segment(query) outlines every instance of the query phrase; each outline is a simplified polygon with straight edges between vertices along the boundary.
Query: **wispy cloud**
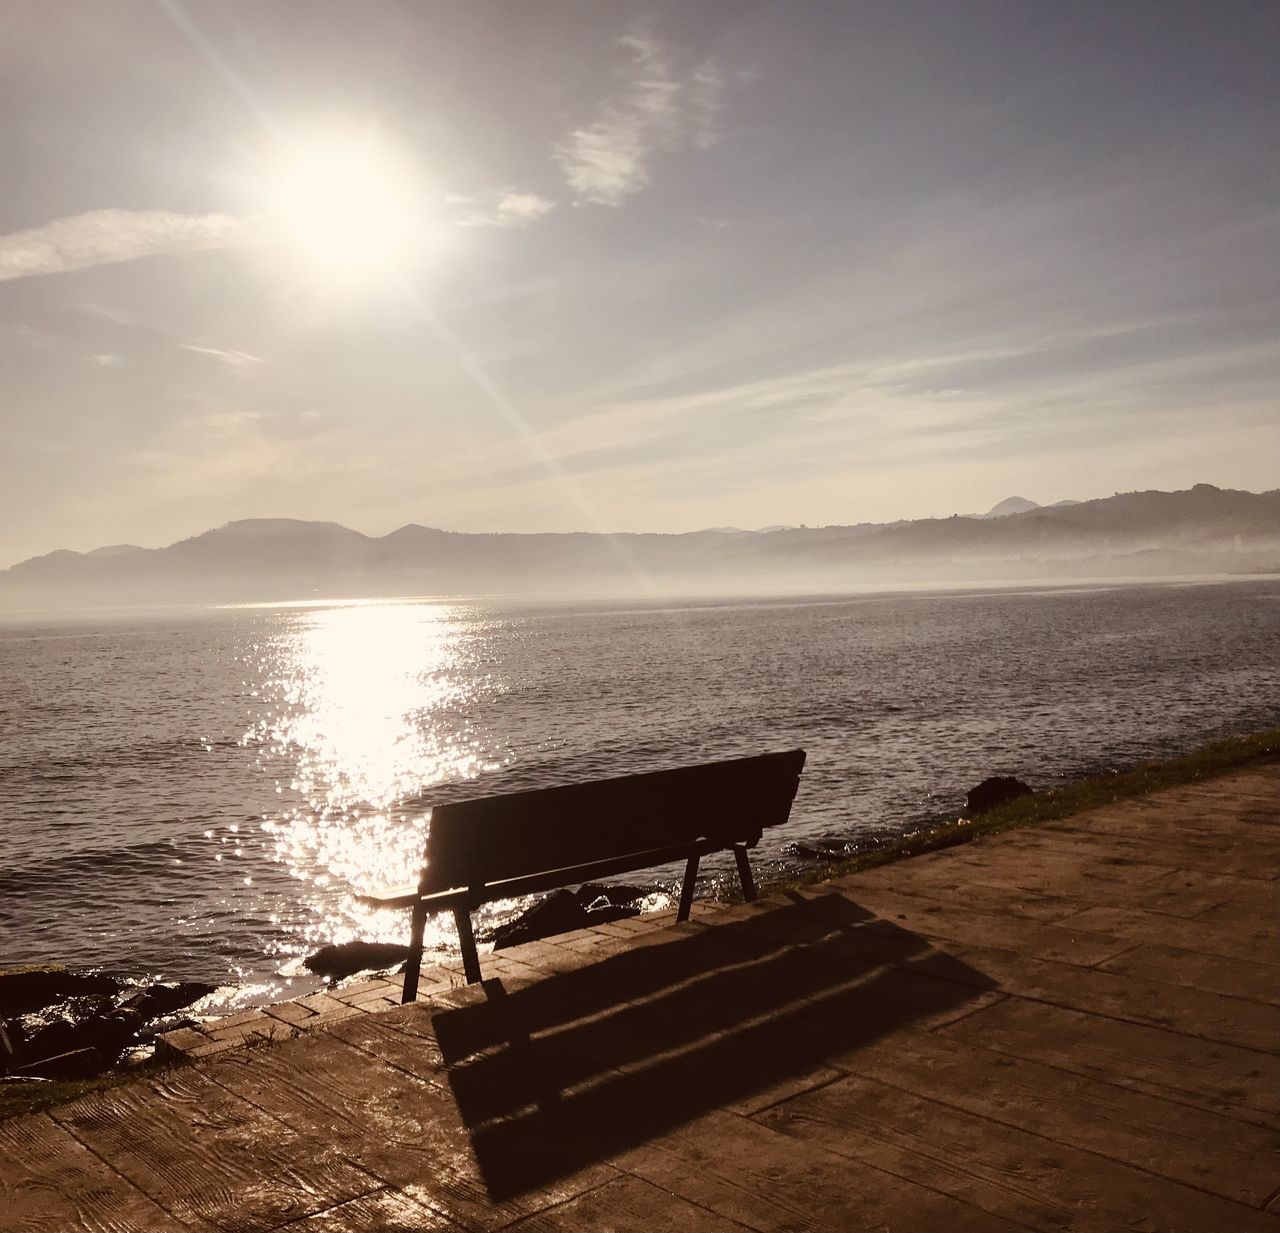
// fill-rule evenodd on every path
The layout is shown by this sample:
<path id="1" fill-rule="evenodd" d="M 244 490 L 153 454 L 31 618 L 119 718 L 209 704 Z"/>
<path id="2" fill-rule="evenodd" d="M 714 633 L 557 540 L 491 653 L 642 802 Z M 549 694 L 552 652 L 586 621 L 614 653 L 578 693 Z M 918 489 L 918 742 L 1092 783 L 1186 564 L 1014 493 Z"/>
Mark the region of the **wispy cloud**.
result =
<path id="1" fill-rule="evenodd" d="M 213 433 L 231 436 L 240 436 L 251 429 L 263 419 L 259 412 L 245 410 L 225 410 L 194 417 L 189 417 L 183 422 L 197 429 L 207 430 Z"/>
<path id="2" fill-rule="evenodd" d="M 523 228 L 543 217 L 555 208 L 555 202 L 534 193 L 506 189 L 484 196 L 449 194 L 445 199 L 447 204 L 458 209 L 457 225 L 472 227 L 490 227 Z"/>
<path id="3" fill-rule="evenodd" d="M 708 58 L 696 68 L 688 84 L 688 122 L 690 138 L 693 145 L 704 150 L 712 148 L 720 139 L 719 117 L 723 107 L 723 94 L 725 83 L 723 72 L 714 60 Z"/>
<path id="4" fill-rule="evenodd" d="M 133 313 L 110 306 L 97 303 L 88 302 L 77 305 L 79 311 L 91 317 L 108 322 L 114 325 L 129 326 L 135 324 L 136 319 Z"/>
<path id="5" fill-rule="evenodd" d="M 208 357 L 228 367 L 243 371 L 262 363 L 262 358 L 242 351 L 203 346 L 189 343 L 178 343 L 179 347 L 183 350 Z"/>
<path id="6" fill-rule="evenodd" d="M 259 236 L 256 221 L 222 214 L 189 215 L 157 210 L 139 211 L 104 209 L 56 219 L 37 227 L 0 236 L 0 281 L 60 273 L 157 254 L 231 247 L 253 242 Z"/>
<path id="7" fill-rule="evenodd" d="M 621 87 L 601 103 L 591 124 L 568 133 L 555 147 L 555 157 L 570 187 L 581 201 L 616 207 L 651 183 L 649 165 L 653 154 L 690 146 L 707 150 L 719 140 L 724 75 L 713 59 L 706 59 L 690 73 L 677 73 L 669 47 L 641 28 L 633 28 L 617 42 L 629 59 Z"/>

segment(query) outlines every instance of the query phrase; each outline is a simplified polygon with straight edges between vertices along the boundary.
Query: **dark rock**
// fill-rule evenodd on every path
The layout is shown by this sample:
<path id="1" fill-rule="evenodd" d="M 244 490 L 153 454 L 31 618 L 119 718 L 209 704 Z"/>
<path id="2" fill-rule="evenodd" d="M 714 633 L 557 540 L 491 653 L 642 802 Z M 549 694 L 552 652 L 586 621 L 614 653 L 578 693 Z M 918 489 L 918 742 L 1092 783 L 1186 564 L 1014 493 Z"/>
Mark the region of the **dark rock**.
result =
<path id="1" fill-rule="evenodd" d="M 93 1029 L 86 1026 L 111 1014 L 116 1010 L 113 998 L 105 995 L 73 997 L 10 1021 L 11 1035 L 15 1048 L 11 1066 L 16 1067 L 61 1053 L 93 1045 L 95 1041 L 89 1037 Z"/>
<path id="2" fill-rule="evenodd" d="M 618 920 L 632 918 L 641 914 L 640 909 L 633 906 L 611 905 L 593 906 L 587 910 L 587 919 L 585 928 Z"/>
<path id="3" fill-rule="evenodd" d="M 41 1059 L 17 1068 L 14 1074 L 25 1077 L 58 1080 L 70 1080 L 92 1077 L 101 1073 L 109 1063 L 94 1048 L 82 1048 Z"/>
<path id="4" fill-rule="evenodd" d="M 145 1021 L 169 1015 L 194 1003 L 214 992 L 217 986 L 199 982 L 182 982 L 175 984 L 155 984 L 129 995 L 120 1004 L 120 1008 L 135 1011 Z"/>
<path id="5" fill-rule="evenodd" d="M 1000 805 L 1027 795 L 1033 794 L 1033 790 L 1025 783 L 1013 777 L 989 777 L 967 793 L 967 808 L 970 813 L 983 813 Z"/>
<path id="6" fill-rule="evenodd" d="M 21 1042 L 16 1051 L 19 1064 L 52 1056 L 81 1047 L 78 1037 L 78 1026 L 73 1020 L 58 1018 L 36 1029 Z"/>
<path id="7" fill-rule="evenodd" d="M 339 979 L 362 971 L 388 968 L 407 959 L 409 954 L 409 947 L 401 944 L 378 943 L 357 940 L 345 943 L 326 946 L 304 959 L 304 965 L 314 973 L 334 979 Z"/>
<path id="8" fill-rule="evenodd" d="M 0 1017 L 8 1017 L 49 1007 L 74 996 L 93 995 L 114 995 L 120 987 L 119 982 L 110 977 L 98 974 L 73 973 L 58 965 L 36 965 L 0 971 Z"/>
<path id="9" fill-rule="evenodd" d="M 31 1064 L 66 1053 L 93 1050 L 106 1064 L 115 1059 L 131 1041 L 143 1024 L 141 1016 L 135 1011 L 125 1009 L 79 1019 L 56 1019 L 40 1028 L 20 1044 L 17 1054 L 21 1064 L 13 1069 L 20 1074 Z"/>
<path id="10" fill-rule="evenodd" d="M 630 907 L 639 901 L 659 892 L 661 888 L 609 883 L 585 883 L 579 889 L 576 896 L 580 904 L 587 909 L 603 907 Z"/>
<path id="11" fill-rule="evenodd" d="M 22 1077 L 61 1078 L 100 1073 L 130 1048 L 139 1045 L 139 1034 L 147 1023 L 194 1002 L 214 991 L 215 986 L 193 982 L 159 985 L 131 992 L 117 1007 L 113 996 L 120 984 L 112 978 L 80 977 L 55 968 L 21 972 L 22 977 L 37 975 L 47 979 L 38 984 L 28 980 L 18 986 L 20 1005 L 42 1002 L 51 989 L 62 993 L 57 999 L 10 1020 L 0 1020 L 0 1069 Z"/>
<path id="12" fill-rule="evenodd" d="M 498 927 L 492 934 L 494 949 L 499 950 L 559 934 L 639 915 L 639 909 L 630 904 L 655 892 L 650 888 L 622 887 L 618 896 L 627 902 L 610 902 L 613 888 L 598 884 L 588 884 L 576 894 L 564 889 L 558 890 L 533 905 L 511 921 Z M 588 889 L 602 892 L 592 896 L 587 907 L 582 893 Z"/>
<path id="13" fill-rule="evenodd" d="M 783 850 L 786 855 L 814 860 L 833 861 L 841 860 L 853 854 L 856 850 L 853 844 L 845 840 L 820 838 L 809 840 L 794 840 L 785 844 Z"/>
<path id="14" fill-rule="evenodd" d="M 494 949 L 499 950 L 560 933 L 587 927 L 589 921 L 588 912 L 574 893 L 561 888 L 537 902 L 512 921 L 498 927 L 494 934 Z"/>
<path id="15" fill-rule="evenodd" d="M 21 1027 L 23 1038 L 29 1038 L 47 1026 L 61 1022 L 75 1023 L 109 1014 L 116 1009 L 114 999 L 107 994 L 81 997 L 73 997 L 40 1010 L 23 1015 L 13 1022 Z"/>

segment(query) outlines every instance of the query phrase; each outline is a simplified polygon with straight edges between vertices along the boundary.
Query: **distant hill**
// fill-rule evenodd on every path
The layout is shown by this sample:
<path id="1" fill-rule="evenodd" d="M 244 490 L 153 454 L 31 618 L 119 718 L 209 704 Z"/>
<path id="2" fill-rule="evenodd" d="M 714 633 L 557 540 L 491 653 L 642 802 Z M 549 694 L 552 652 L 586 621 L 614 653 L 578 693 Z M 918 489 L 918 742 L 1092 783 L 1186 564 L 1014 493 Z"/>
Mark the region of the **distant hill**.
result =
<path id="1" fill-rule="evenodd" d="M 1048 506 L 1042 506 L 1036 502 L 1021 496 L 1012 496 L 999 502 L 984 514 L 969 515 L 976 518 L 989 519 L 1023 513 L 1042 508 L 1056 509 L 1081 504 L 1082 502 L 1071 499 L 1066 499 L 1055 502 Z"/>
<path id="2" fill-rule="evenodd" d="M 754 532 L 719 527 L 685 534 L 466 534 L 411 524 L 377 538 L 331 523 L 267 518 L 237 521 L 157 550 L 121 544 L 87 553 L 58 550 L 0 571 L 0 609 L 183 602 L 229 602 L 429 594 L 538 594 L 823 591 L 872 584 L 1260 572 L 1280 568 L 1280 489 L 1258 494 L 1203 485 L 1179 492 L 1132 492 L 1098 500 L 1041 506 L 1021 497 L 1005 499 L 986 515 L 820 527 L 775 527 Z"/>
<path id="3" fill-rule="evenodd" d="M 1001 501 L 980 518 L 993 518 L 1028 512 L 1035 509 L 1041 508 L 1038 503 L 1020 496 L 1012 496 Z"/>

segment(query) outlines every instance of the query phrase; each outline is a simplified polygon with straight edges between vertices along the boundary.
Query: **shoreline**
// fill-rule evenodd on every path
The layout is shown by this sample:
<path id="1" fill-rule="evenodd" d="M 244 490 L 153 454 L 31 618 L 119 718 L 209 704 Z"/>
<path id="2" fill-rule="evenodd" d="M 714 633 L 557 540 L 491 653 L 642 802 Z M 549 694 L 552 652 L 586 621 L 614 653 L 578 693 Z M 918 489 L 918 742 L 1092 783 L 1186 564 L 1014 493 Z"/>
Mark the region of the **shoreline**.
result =
<path id="1" fill-rule="evenodd" d="M 760 881 L 762 895 L 813 886 L 853 873 L 969 842 L 979 837 L 1033 826 L 1124 800 L 1141 798 L 1163 789 L 1213 779 L 1254 766 L 1280 762 L 1280 729 L 1268 729 L 1257 733 L 1210 742 L 1183 756 L 1143 763 L 1125 772 L 1085 778 L 1023 797 L 969 819 L 947 820 L 921 827 L 900 838 L 845 857 L 821 861 L 800 874 Z M 0 1081 L 0 1120 L 58 1105 L 82 1095 L 153 1075 L 188 1060 L 179 1051 L 167 1050 L 140 1064 L 113 1069 L 87 1080 Z M 334 993 L 372 1002 L 372 990 L 360 991 L 382 978 L 362 972 L 345 985 L 334 986 Z M 201 1025 L 215 1031 L 232 1028 L 247 1012 L 207 1020 Z M 722 895 L 719 903 L 736 903 L 738 895 Z M 253 1044 L 250 1032 L 238 1043 Z"/>
<path id="2" fill-rule="evenodd" d="M 1280 727 L 1204 743 L 1185 754 L 1143 762 L 1123 771 L 1088 776 L 1027 795 L 970 818 L 945 819 L 924 824 L 899 837 L 843 857 L 816 861 L 812 869 L 760 883 L 762 893 L 798 888 L 970 841 L 979 837 L 1040 824 L 1124 800 L 1141 798 L 1163 789 L 1214 778 L 1255 765 L 1263 765 L 1280 760 Z M 740 902 L 740 894 L 728 893 L 721 898 L 725 902 Z"/>

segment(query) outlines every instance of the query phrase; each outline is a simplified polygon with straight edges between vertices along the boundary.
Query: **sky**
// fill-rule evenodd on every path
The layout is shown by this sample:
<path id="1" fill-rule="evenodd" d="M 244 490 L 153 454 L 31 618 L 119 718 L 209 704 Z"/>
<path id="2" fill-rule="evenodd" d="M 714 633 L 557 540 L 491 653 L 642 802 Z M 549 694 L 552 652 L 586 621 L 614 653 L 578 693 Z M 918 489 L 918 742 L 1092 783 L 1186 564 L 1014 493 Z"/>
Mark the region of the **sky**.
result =
<path id="1" fill-rule="evenodd" d="M 0 567 L 54 548 L 166 543 L 244 517 L 320 518 L 379 535 L 411 521 L 460 531 L 657 530 L 847 523 L 981 511 L 1013 493 L 1043 502 L 1205 482 L 1257 491 L 1280 486 L 1280 13 L 1273 0 L 1090 2 L 631 3 L 333 3 L 315 0 L 0 0 Z"/>

